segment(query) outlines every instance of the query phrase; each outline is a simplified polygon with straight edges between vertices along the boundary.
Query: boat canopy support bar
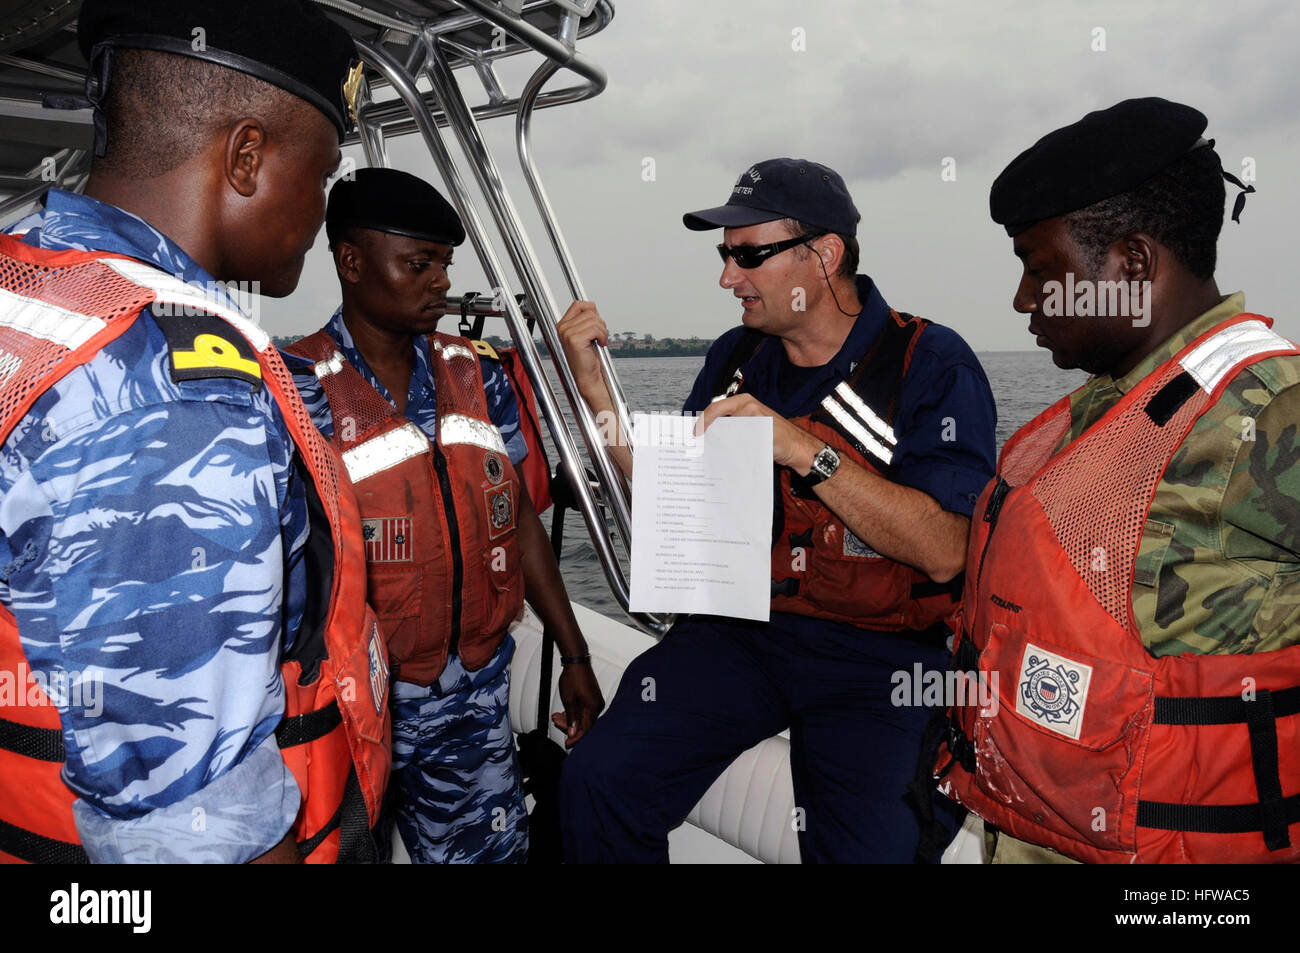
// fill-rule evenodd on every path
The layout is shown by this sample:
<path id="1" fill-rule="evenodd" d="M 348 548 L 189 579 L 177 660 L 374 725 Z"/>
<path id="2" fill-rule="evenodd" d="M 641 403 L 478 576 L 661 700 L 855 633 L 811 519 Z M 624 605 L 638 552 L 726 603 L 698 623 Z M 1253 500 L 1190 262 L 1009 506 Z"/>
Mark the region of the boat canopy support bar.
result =
<path id="1" fill-rule="evenodd" d="M 381 165 L 387 159 L 381 141 L 390 128 L 388 114 L 397 125 L 413 124 L 422 137 L 459 212 L 489 281 L 499 292 L 506 319 L 575 496 L 610 589 L 625 612 L 629 603 L 629 588 L 605 515 L 609 513 L 625 546 L 630 544 L 630 501 L 620 475 L 610 457 L 595 420 L 578 393 L 575 380 L 565 360 L 556 329 L 558 311 L 539 262 L 471 110 L 454 77 L 450 58 L 437 32 L 429 30 L 418 39 L 425 51 L 421 71 L 431 84 L 435 108 L 418 91 L 415 72 L 404 68 L 383 45 L 358 39 L 359 52 L 397 94 L 407 116 L 393 115 L 392 103 L 385 103 L 384 119 L 372 105 L 362 110 L 363 142 L 368 161 Z M 527 153 L 527 133 L 532 109 L 538 105 L 540 87 L 562 64 L 586 79 L 591 89 L 581 98 L 598 93 L 606 85 L 603 71 L 576 54 L 571 44 L 577 23 L 566 24 L 558 40 L 485 0 L 456 0 L 460 4 L 545 55 L 553 69 L 535 74 L 528 90 L 516 103 L 524 142 L 521 158 L 552 242 L 575 297 L 582 288 L 577 273 Z M 597 473 L 596 485 L 591 484 L 542 365 L 539 354 L 502 263 L 439 128 L 438 117 L 453 131 L 525 292 L 546 344 Z M 671 617 L 630 614 L 639 627 L 660 635 L 671 625 Z M 618 385 L 606 353 L 607 374 Z"/>

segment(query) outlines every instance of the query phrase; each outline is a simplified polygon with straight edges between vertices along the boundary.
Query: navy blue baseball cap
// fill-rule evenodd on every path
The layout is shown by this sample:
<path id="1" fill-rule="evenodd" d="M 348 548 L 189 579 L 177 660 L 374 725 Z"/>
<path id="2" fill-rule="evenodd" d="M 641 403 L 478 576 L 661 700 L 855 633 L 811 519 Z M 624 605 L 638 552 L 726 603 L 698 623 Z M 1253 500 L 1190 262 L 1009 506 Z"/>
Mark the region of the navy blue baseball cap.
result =
<path id="1" fill-rule="evenodd" d="M 706 230 L 721 227 L 741 227 L 789 218 L 839 234 L 855 235 L 860 217 L 841 176 L 826 166 L 805 159 L 775 158 L 756 163 L 740 175 L 725 205 L 684 214 L 683 223 L 690 230 Z"/>

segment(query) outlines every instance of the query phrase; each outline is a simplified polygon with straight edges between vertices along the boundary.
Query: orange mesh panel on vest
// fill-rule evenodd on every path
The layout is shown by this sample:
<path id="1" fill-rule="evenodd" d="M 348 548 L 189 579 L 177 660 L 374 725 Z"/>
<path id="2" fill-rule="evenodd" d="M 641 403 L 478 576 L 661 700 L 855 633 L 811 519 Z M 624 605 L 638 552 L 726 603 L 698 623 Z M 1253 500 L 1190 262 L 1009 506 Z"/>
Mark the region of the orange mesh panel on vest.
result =
<path id="1" fill-rule="evenodd" d="M 12 293 L 107 321 L 124 314 L 132 313 L 155 297 L 148 289 L 141 288 L 97 261 L 64 268 L 41 266 L 0 255 L 0 287 Z M 0 424 L 6 434 L 27 409 L 35 390 L 52 370 L 69 352 L 66 346 L 10 328 L 1 328 L 3 348 L 12 358 L 4 356 L 0 379 Z M 12 380 L 20 365 L 24 371 L 18 380 Z"/>
<path id="2" fill-rule="evenodd" d="M 1065 453 L 1037 479 L 1032 490 L 1045 512 L 1060 543 L 1078 573 L 1100 605 L 1121 627 L 1130 628 L 1130 588 L 1136 555 L 1151 498 L 1169 459 L 1208 397 L 1199 387 L 1163 427 L 1156 427 L 1143 409 L 1168 381 L 1183 371 L 1177 363 L 1165 369 L 1158 381 L 1146 391 L 1145 399 L 1135 400 L 1122 409 L 1110 427 L 1094 425 L 1092 438 Z M 1099 485 L 1098 474 L 1106 474 L 1105 485 Z M 1134 441 L 1134 431 L 1147 437 Z"/>
<path id="3" fill-rule="evenodd" d="M 487 411 L 482 377 L 472 344 L 465 340 L 438 335 L 444 349 L 432 351 L 434 360 L 445 370 L 441 377 L 451 385 L 451 392 L 446 395 L 447 401 L 443 406 L 456 408 L 458 412 L 486 421 L 490 419 Z M 453 346 L 468 350 L 470 356 L 452 356 L 448 361 L 446 348 Z"/>
<path id="4" fill-rule="evenodd" d="M 338 459 L 315 426 L 293 383 L 292 376 L 276 349 L 269 346 L 259 354 L 264 372 L 270 374 L 273 379 L 273 392 L 281 397 L 279 404 L 293 418 L 288 422 L 297 439 L 298 448 L 304 455 L 307 468 L 317 479 L 319 494 L 326 507 L 331 525 L 338 525 Z"/>
<path id="5" fill-rule="evenodd" d="M 372 429 L 386 423 L 405 423 L 405 417 L 376 390 L 341 354 L 332 338 L 323 329 L 297 342 L 289 348 L 291 352 L 317 362 L 328 361 L 337 354 L 343 361 L 342 369 L 319 379 L 328 401 L 334 425 L 333 439 L 344 450 L 369 438 Z"/>
<path id="6" fill-rule="evenodd" d="M 327 377 L 324 382 L 327 394 L 333 389 L 346 390 L 346 399 L 339 403 L 331 398 L 331 407 L 346 408 L 347 415 L 356 415 L 351 428 L 346 426 L 347 421 L 336 414 L 335 427 L 335 437 L 344 445 L 359 442 L 363 435 L 378 425 L 394 420 L 405 423 L 405 417 L 391 404 L 353 368 L 349 364 L 340 373 Z"/>
<path id="7" fill-rule="evenodd" d="M 1018 487 L 1029 481 L 1049 460 L 1070 426 L 1071 420 L 1068 406 L 1054 417 L 1044 422 L 1018 442 L 1007 454 L 1002 464 L 1001 475 L 1011 487 Z"/>
<path id="8" fill-rule="evenodd" d="M 334 439 L 345 449 L 370 437 L 372 429 L 384 423 L 402 423 L 406 419 L 346 361 L 342 370 L 320 379 L 329 402 L 334 425 Z"/>

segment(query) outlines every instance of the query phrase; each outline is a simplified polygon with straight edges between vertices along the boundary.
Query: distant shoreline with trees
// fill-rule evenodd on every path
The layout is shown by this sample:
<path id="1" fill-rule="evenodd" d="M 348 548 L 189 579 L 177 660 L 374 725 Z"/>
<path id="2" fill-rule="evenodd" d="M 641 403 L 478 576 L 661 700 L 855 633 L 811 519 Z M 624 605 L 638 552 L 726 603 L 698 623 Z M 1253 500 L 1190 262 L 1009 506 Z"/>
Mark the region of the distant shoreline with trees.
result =
<path id="1" fill-rule="evenodd" d="M 609 349 L 611 356 L 618 358 L 625 357 L 631 358 L 705 356 L 713 341 L 696 337 L 688 338 L 655 338 L 645 335 L 632 340 L 612 340 Z M 513 347 L 513 342 L 496 335 L 485 335 L 484 339 L 496 349 Z M 272 343 L 278 348 L 286 348 L 299 338 L 292 336 L 273 336 Z M 549 353 L 544 341 L 534 339 L 539 351 L 544 356 Z"/>

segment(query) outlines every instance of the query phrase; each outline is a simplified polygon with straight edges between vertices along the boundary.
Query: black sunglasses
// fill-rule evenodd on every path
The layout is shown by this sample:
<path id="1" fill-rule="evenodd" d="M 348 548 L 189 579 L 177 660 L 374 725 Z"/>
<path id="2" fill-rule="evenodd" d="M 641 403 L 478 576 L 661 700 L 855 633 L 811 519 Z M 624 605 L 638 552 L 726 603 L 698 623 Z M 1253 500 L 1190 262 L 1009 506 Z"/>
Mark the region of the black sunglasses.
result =
<path id="1" fill-rule="evenodd" d="M 740 245 L 729 247 L 723 243 L 715 246 L 724 265 L 731 258 L 739 268 L 747 270 L 756 268 L 769 258 L 779 253 L 823 236 L 825 231 L 798 236 L 787 240 L 761 245 Z"/>

